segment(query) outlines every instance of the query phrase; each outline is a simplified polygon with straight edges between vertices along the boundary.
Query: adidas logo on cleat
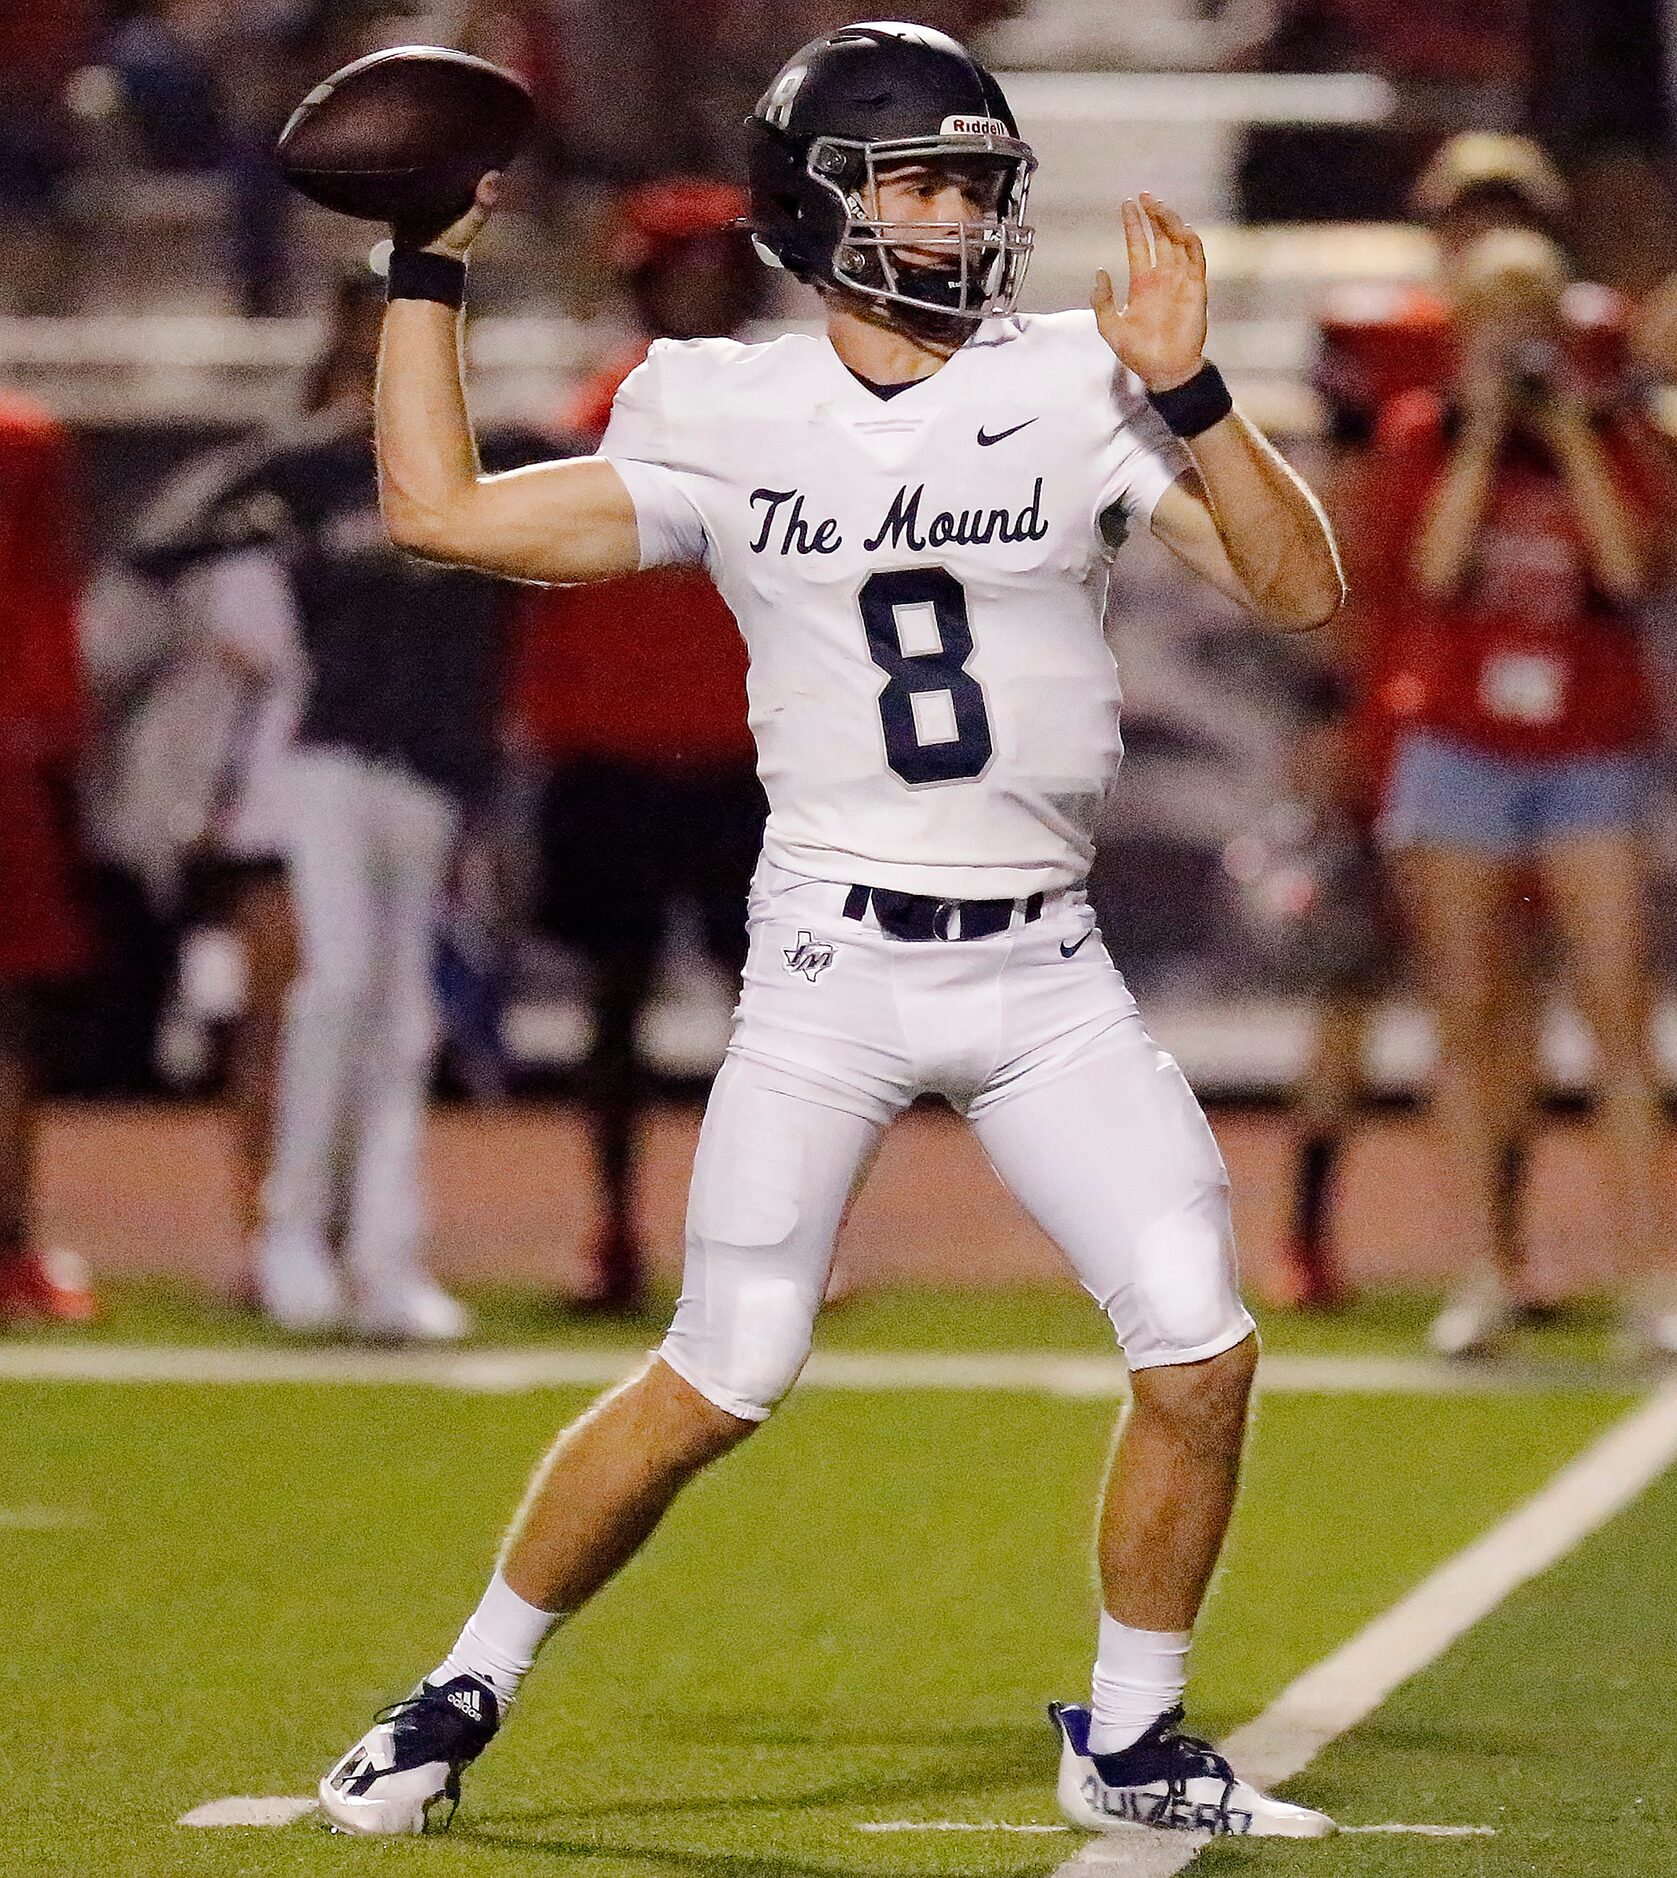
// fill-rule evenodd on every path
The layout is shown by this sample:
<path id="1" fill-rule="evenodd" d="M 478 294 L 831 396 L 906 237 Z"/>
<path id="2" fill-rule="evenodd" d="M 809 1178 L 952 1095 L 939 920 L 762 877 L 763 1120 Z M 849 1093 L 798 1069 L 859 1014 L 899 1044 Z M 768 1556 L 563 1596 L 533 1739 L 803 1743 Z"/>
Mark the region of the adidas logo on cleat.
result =
<path id="1" fill-rule="evenodd" d="M 499 1703 L 491 1686 L 464 1675 L 440 1686 L 421 1681 L 413 1694 L 378 1712 L 371 1729 L 323 1779 L 318 1790 L 322 1813 L 338 1829 L 364 1836 L 407 1836 L 447 1828 L 460 1797 L 460 1774 L 487 1746 L 500 1721 Z"/>

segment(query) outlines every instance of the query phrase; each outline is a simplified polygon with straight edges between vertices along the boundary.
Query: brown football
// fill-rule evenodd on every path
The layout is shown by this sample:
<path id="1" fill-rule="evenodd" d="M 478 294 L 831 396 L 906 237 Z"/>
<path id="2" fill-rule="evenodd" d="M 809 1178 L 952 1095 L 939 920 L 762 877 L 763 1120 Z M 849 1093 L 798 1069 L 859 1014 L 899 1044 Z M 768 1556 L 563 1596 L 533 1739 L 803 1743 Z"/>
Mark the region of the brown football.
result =
<path id="1" fill-rule="evenodd" d="M 277 141 L 277 160 L 286 179 L 306 196 L 332 210 L 421 232 L 439 231 L 468 207 L 483 174 L 504 169 L 525 141 L 535 112 L 532 98 L 520 80 L 485 60 L 445 48 L 407 45 L 374 53 L 344 66 L 311 90 L 294 112 Z"/>

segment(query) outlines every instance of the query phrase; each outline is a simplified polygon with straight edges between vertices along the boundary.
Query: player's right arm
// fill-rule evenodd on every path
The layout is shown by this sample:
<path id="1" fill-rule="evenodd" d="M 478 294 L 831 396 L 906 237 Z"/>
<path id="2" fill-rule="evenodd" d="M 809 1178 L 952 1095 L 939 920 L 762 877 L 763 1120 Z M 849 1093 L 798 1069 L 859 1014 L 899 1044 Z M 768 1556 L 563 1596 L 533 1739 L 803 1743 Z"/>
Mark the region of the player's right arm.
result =
<path id="1" fill-rule="evenodd" d="M 608 461 L 592 458 L 546 463 L 490 476 L 482 471 L 465 398 L 461 314 L 429 300 L 399 298 L 386 309 L 375 402 L 381 512 L 395 545 L 430 560 L 524 580 L 551 583 L 583 582 L 630 574 L 642 565 L 636 511 L 623 479 Z M 431 245 L 433 251 L 462 261 L 495 201 L 495 178 L 484 179 L 472 210 Z"/>

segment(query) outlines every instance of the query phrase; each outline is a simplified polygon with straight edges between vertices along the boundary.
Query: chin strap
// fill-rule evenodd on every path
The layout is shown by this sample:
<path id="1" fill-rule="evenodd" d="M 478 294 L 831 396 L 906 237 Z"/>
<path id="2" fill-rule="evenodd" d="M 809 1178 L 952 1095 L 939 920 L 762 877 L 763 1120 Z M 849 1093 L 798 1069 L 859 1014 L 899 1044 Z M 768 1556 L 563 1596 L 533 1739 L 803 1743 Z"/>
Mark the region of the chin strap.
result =
<path id="1" fill-rule="evenodd" d="M 834 289 L 834 297 L 845 310 L 881 328 L 938 348 L 959 349 L 977 328 L 983 316 L 976 313 L 965 315 L 924 310 L 874 296 L 859 288 L 844 286 Z"/>

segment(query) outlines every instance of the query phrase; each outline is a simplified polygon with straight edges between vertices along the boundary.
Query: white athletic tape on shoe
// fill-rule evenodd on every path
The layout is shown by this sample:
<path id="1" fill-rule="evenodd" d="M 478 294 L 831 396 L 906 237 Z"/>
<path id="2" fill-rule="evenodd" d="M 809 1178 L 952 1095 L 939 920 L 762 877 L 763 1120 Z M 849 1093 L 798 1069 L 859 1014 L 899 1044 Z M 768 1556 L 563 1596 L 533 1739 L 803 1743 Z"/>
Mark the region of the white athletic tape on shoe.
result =
<path id="1" fill-rule="evenodd" d="M 188 1827 L 282 1827 L 292 1824 L 317 1810 L 317 1800 L 311 1796 L 233 1796 L 205 1803 L 182 1815 L 177 1824 Z"/>

